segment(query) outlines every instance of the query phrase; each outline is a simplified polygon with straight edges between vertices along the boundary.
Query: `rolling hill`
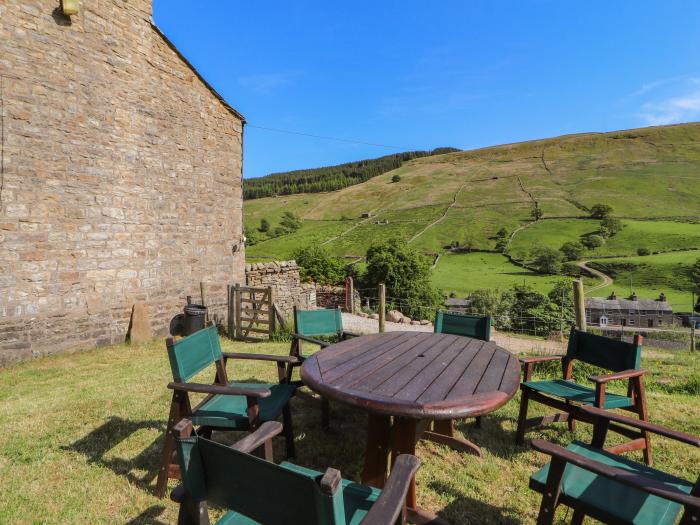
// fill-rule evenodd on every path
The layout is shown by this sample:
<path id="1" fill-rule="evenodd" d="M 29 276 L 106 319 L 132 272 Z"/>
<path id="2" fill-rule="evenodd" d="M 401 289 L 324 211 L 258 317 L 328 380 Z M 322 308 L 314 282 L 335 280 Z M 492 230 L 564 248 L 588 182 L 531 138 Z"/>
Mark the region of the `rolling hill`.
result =
<path id="1" fill-rule="evenodd" d="M 610 204 L 625 227 L 604 245 L 585 254 L 586 259 L 633 257 L 641 247 L 657 253 L 700 248 L 700 122 L 605 133 L 587 133 L 419 158 L 404 163 L 400 168 L 338 191 L 256 199 L 243 203 L 247 230 L 256 229 L 263 217 L 275 226 L 285 211 L 290 211 L 303 219 L 298 231 L 247 246 L 247 257 L 252 260 L 288 258 L 296 247 L 319 243 L 340 256 L 362 256 L 373 240 L 397 236 L 428 254 L 444 254 L 454 241 L 479 250 L 495 250 L 497 230 L 504 227 L 512 238 L 507 251 L 516 259 L 525 260 L 534 245 L 558 246 L 597 229 L 597 222 L 589 218 L 588 208 L 597 203 Z M 436 281 L 446 291 L 466 292 L 480 286 L 470 254 L 450 254 L 441 258 L 436 269 Z M 682 292 L 688 289 L 685 279 L 667 283 Z M 530 279 L 520 267 L 511 265 L 517 279 Z M 530 276 L 541 287 L 549 286 L 547 278 Z M 542 219 L 533 223 L 532 214 L 535 206 L 542 212 Z M 480 272 L 488 275 L 488 266 L 482 263 Z M 400 182 L 391 182 L 394 175 L 400 175 Z M 502 255 L 493 256 L 510 265 Z M 451 279 L 443 278 L 448 268 Z"/>

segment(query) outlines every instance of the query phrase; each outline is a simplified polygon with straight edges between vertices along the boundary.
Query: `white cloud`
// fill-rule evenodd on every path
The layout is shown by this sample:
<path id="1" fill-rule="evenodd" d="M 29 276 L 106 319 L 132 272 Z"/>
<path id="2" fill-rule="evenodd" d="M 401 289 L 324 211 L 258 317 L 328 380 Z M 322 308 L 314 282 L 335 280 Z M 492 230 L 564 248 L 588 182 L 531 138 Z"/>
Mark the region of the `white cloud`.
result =
<path id="1" fill-rule="evenodd" d="M 675 96 L 657 101 L 644 102 L 639 116 L 651 125 L 662 125 L 696 120 L 700 118 L 700 89 L 696 89 L 683 95 Z"/>

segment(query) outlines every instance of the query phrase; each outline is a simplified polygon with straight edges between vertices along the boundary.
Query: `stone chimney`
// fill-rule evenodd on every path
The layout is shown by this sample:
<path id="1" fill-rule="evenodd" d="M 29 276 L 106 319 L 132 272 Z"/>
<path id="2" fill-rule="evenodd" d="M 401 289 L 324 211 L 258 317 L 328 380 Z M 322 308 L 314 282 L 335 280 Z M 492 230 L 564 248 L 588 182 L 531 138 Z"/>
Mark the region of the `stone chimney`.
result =
<path id="1" fill-rule="evenodd" d="M 638 300 L 638 296 L 637 296 L 636 292 L 632 292 L 631 297 L 630 295 L 629 300 L 633 301 L 637 301 Z"/>
<path id="2" fill-rule="evenodd" d="M 657 301 L 662 302 L 666 302 L 667 300 L 665 293 L 661 292 L 657 300 Z"/>

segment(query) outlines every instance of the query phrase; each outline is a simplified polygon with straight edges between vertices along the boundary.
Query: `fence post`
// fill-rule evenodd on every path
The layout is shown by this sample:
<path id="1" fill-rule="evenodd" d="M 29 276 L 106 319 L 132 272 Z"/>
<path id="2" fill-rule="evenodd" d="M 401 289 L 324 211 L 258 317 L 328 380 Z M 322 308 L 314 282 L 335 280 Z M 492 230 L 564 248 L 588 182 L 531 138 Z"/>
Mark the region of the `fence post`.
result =
<path id="1" fill-rule="evenodd" d="M 578 329 L 585 332 L 587 329 L 586 323 L 585 302 L 583 286 L 582 280 L 578 279 L 573 281 L 574 304 L 576 316 L 576 324 Z"/>
<path id="2" fill-rule="evenodd" d="M 240 285 L 237 283 L 234 288 L 234 294 L 235 316 L 235 338 L 239 339 L 242 337 L 241 322 L 242 313 L 241 310 L 241 294 Z"/>
<path id="3" fill-rule="evenodd" d="M 353 279 L 350 275 L 347 279 L 348 281 L 348 287 L 349 299 L 348 303 L 349 309 L 349 313 L 354 314 L 355 310 L 354 299 L 354 283 Z"/>
<path id="4" fill-rule="evenodd" d="M 386 303 L 385 300 L 385 283 L 380 283 L 378 288 L 379 298 L 379 331 L 380 333 L 385 331 Z"/>
<path id="5" fill-rule="evenodd" d="M 233 331 L 234 323 L 233 314 L 234 310 L 233 307 L 232 292 L 232 288 L 230 284 L 227 284 L 227 333 L 229 338 L 233 339 L 234 336 Z"/>
<path id="6" fill-rule="evenodd" d="M 274 291 L 272 286 L 268 286 L 268 299 L 269 297 L 268 314 L 269 323 L 268 327 L 269 331 L 268 338 L 272 336 L 276 331 L 276 317 L 274 309 Z"/>

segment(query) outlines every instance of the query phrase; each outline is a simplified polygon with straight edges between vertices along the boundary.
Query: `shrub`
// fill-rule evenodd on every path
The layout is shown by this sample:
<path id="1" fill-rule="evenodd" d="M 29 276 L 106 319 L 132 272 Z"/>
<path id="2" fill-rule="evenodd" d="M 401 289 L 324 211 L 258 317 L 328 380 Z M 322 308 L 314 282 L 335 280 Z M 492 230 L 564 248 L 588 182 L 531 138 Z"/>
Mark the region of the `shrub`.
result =
<path id="1" fill-rule="evenodd" d="M 637 249 L 637 255 L 642 256 L 646 256 L 650 255 L 650 251 L 649 249 L 644 247 L 641 247 Z"/>
<path id="2" fill-rule="evenodd" d="M 572 261 L 580 259 L 583 255 L 584 249 L 583 245 L 579 242 L 575 241 L 570 241 L 564 243 L 559 249 L 563 254 L 568 261 Z"/>
<path id="3" fill-rule="evenodd" d="M 301 219 L 293 213 L 289 211 L 285 211 L 279 224 L 288 232 L 293 232 L 299 229 L 301 225 Z"/>
<path id="4" fill-rule="evenodd" d="M 538 247 L 533 250 L 534 259 L 531 264 L 539 272 L 545 274 L 560 274 L 562 269 L 563 256 L 562 253 L 549 247 Z"/>
<path id="5" fill-rule="evenodd" d="M 440 295 L 432 285 L 430 277 L 430 261 L 414 249 L 396 238 L 370 246 L 366 254 L 366 272 L 364 280 L 364 287 L 375 288 L 382 282 L 386 285 L 387 302 L 391 302 L 406 315 L 413 318 L 425 318 L 427 310 L 436 308 L 441 301 Z"/>
<path id="6" fill-rule="evenodd" d="M 603 204 L 594 204 L 590 209 L 590 214 L 591 218 L 599 219 L 603 219 L 613 214 L 613 209 L 611 206 Z"/>
<path id="7" fill-rule="evenodd" d="M 594 249 L 601 246 L 605 243 L 605 239 L 602 236 L 593 234 L 594 235 L 588 235 L 582 238 L 581 242 L 586 248 L 590 249 Z"/>
<path id="8" fill-rule="evenodd" d="M 260 219 L 260 225 L 258 229 L 261 232 L 265 233 L 269 231 L 270 227 L 269 221 L 265 218 Z"/>
<path id="9" fill-rule="evenodd" d="M 295 251 L 293 256 L 300 268 L 300 273 L 302 280 L 307 281 L 311 280 L 321 284 L 338 284 L 342 282 L 345 276 L 345 266 L 340 258 L 331 256 L 322 246 L 309 246 Z"/>
<path id="10" fill-rule="evenodd" d="M 600 224 L 600 232 L 603 237 L 610 237 L 616 234 L 621 230 L 623 226 L 621 221 L 613 217 L 608 216 L 603 219 Z"/>
<path id="11" fill-rule="evenodd" d="M 394 174 L 396 175 L 393 175 L 391 181 L 393 182 L 391 183 L 396 183 L 400 182 L 401 178 L 398 174 Z"/>

